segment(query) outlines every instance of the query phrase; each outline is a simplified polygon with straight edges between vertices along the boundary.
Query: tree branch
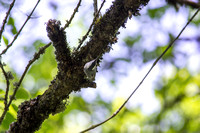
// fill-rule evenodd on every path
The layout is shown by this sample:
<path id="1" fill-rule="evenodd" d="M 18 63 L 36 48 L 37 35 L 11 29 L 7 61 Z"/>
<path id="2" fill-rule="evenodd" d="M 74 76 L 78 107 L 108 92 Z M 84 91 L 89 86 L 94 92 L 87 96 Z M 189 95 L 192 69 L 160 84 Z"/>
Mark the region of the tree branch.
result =
<path id="1" fill-rule="evenodd" d="M 64 30 L 69 26 L 75 15 L 78 11 L 78 9 L 80 6 L 82 0 L 79 0 L 79 1 L 75 9 L 74 10 L 74 11 L 69 20 L 70 21 L 66 20 L 67 22 L 63 28 Z"/>
<path id="2" fill-rule="evenodd" d="M 93 0 L 94 13 L 93 16 L 94 14 L 94 18 L 95 17 L 98 11 L 98 7 L 97 0 Z"/>
<path id="3" fill-rule="evenodd" d="M 96 87 L 96 83 L 86 80 L 83 70 L 85 63 L 102 55 L 110 50 L 112 45 L 116 42 L 116 36 L 120 27 L 125 27 L 126 20 L 130 15 L 130 10 L 134 14 L 138 14 L 138 12 L 141 8 L 141 6 L 145 6 L 149 0 L 115 0 L 110 8 L 102 18 L 97 22 L 92 31 L 91 37 L 89 41 L 85 46 L 81 47 L 79 51 L 74 51 L 72 54 L 66 41 L 65 33 L 61 27 L 60 29 L 60 22 L 55 20 L 49 20 L 47 24 L 47 30 L 48 36 L 53 43 L 55 50 L 56 59 L 58 62 L 58 72 L 56 76 L 47 89 L 42 95 L 28 101 L 23 102 L 19 107 L 19 109 L 17 117 L 17 121 L 10 125 L 9 133 L 31 133 L 39 129 L 44 120 L 48 118 L 50 114 L 55 114 L 65 110 L 66 103 L 63 100 L 69 99 L 69 94 L 74 91 L 80 91 L 81 87 Z"/>
<path id="4" fill-rule="evenodd" d="M 129 15 L 130 10 L 133 15 L 138 14 L 138 13 L 142 6 L 145 6 L 148 2 L 150 0 L 116 0 L 110 8 L 106 13 L 95 25 L 92 32 L 92 35 L 89 41 L 85 46 L 81 47 L 80 51 L 76 52 L 76 56 L 79 60 L 83 60 L 84 64 L 89 61 L 93 59 L 95 59 L 105 53 L 110 51 L 112 44 L 116 43 L 116 37 L 119 33 L 118 31 L 120 27 L 124 27 L 125 29 L 125 24 Z"/>
<path id="5" fill-rule="evenodd" d="M 96 12 L 92 23 L 89 28 L 87 32 L 82 38 L 79 42 L 79 44 L 76 50 L 78 50 L 81 46 L 85 40 L 88 36 L 88 35 L 96 21 L 96 19 L 97 19 L 102 8 L 105 2 L 105 0 L 104 0 L 101 5 L 101 6 L 97 12 Z"/>
<path id="6" fill-rule="evenodd" d="M 3 21 L 2 26 L 0 32 L 0 40 L 5 26 L 6 22 L 11 10 L 12 10 L 13 6 L 14 6 L 15 0 L 13 0 L 12 3 L 11 3 L 9 8 Z"/>
<path id="7" fill-rule="evenodd" d="M 9 75 L 6 71 L 5 71 L 3 63 L 1 62 L 1 58 L 0 61 L 0 68 L 1 68 L 5 78 L 6 82 L 6 91 L 4 99 L 4 107 L 5 105 L 4 110 L 5 110 L 7 105 L 8 97 L 8 95 L 10 83 L 9 78 L 10 80 Z"/>

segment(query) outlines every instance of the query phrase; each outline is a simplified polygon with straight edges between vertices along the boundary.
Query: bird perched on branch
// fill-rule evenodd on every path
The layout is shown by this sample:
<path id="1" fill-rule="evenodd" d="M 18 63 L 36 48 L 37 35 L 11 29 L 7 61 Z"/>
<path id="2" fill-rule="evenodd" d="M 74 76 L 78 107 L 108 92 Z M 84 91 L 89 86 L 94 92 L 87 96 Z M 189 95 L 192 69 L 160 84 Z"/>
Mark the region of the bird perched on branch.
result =
<path id="1" fill-rule="evenodd" d="M 99 57 L 97 57 L 97 58 L 91 61 L 87 62 L 84 66 L 84 72 L 86 75 L 88 80 L 90 81 L 94 81 L 95 79 L 97 68 L 97 62 L 99 59 Z"/>

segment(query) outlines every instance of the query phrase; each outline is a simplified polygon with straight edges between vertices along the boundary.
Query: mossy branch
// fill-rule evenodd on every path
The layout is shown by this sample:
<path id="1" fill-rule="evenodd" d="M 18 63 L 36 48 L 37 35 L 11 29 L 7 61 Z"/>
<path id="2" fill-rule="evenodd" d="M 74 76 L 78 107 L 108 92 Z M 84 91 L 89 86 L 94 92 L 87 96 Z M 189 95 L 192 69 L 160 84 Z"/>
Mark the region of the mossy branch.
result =
<path id="1" fill-rule="evenodd" d="M 56 76 L 47 89 L 42 95 L 28 101 L 23 102 L 19 107 L 19 109 L 17 117 L 17 121 L 10 125 L 9 133 L 31 133 L 39 129 L 44 120 L 48 118 L 50 114 L 55 114 L 65 110 L 65 103 L 64 101 L 69 98 L 70 93 L 74 91 L 79 91 L 83 87 L 91 87 L 95 88 L 96 84 L 85 79 L 85 75 L 83 71 L 83 68 L 86 62 L 101 56 L 110 50 L 113 44 L 117 41 L 117 37 L 118 31 L 120 27 L 124 27 L 128 17 L 130 17 L 130 12 L 134 15 L 138 14 L 138 12 L 142 6 L 145 6 L 149 0 L 116 0 L 110 8 L 105 14 L 95 25 L 92 31 L 92 34 L 89 41 L 86 45 L 80 48 L 80 50 L 71 53 L 69 46 L 67 43 L 65 33 L 63 29 L 64 28 L 60 28 L 60 22 L 56 20 L 49 20 L 47 23 L 47 28 L 48 36 L 53 43 L 55 50 L 56 59 L 58 63 L 58 72 Z"/>

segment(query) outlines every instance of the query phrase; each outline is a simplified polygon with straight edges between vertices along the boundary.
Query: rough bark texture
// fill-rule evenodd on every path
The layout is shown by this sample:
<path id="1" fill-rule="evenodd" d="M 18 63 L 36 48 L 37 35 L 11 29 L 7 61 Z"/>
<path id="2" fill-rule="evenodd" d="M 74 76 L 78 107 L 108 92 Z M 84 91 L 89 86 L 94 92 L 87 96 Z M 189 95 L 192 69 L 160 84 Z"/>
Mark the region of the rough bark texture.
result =
<path id="1" fill-rule="evenodd" d="M 16 122 L 12 123 L 8 131 L 10 133 L 31 133 L 39 129 L 44 120 L 48 118 L 50 114 L 55 114 L 65 110 L 65 103 L 64 101 L 68 99 L 69 95 L 72 91 L 79 91 L 83 87 L 96 87 L 96 83 L 87 80 L 83 71 L 83 67 L 85 63 L 102 55 L 110 50 L 113 44 L 117 41 L 117 37 L 118 31 L 120 27 L 124 27 L 128 17 L 133 14 L 133 15 L 137 15 L 141 7 L 146 5 L 149 0 L 116 0 L 110 8 L 105 14 L 95 25 L 92 31 L 92 34 L 89 41 L 82 47 L 78 50 L 71 53 L 67 43 L 65 33 L 61 27 L 60 29 L 60 22 L 56 20 L 49 20 L 47 24 L 47 30 L 48 36 L 53 43 L 55 50 L 56 59 L 58 63 L 58 73 L 47 89 L 44 94 L 37 97 L 28 101 L 23 102 L 19 107 L 19 109 Z"/>

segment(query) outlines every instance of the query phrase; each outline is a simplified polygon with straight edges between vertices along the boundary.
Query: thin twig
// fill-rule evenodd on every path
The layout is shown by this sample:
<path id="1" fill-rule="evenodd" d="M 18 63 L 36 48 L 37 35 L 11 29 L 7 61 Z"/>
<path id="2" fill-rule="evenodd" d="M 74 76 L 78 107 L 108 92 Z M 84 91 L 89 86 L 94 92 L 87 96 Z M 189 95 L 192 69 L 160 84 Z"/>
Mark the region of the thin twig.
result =
<path id="1" fill-rule="evenodd" d="M 93 2 L 94 10 L 94 17 L 96 15 L 98 11 L 98 7 L 97 0 L 93 0 L 94 4 Z"/>
<path id="2" fill-rule="evenodd" d="M 171 47 L 174 43 L 180 36 L 185 29 L 188 25 L 193 19 L 197 14 L 199 12 L 200 8 L 199 8 L 194 14 L 183 28 L 178 35 L 168 46 L 164 51 L 154 62 L 149 70 L 141 81 L 138 85 L 133 91 L 127 99 L 114 114 L 104 121 L 98 124 L 94 125 L 93 125 L 87 129 L 84 130 L 79 133 L 83 133 L 95 128 L 105 123 L 117 115 L 126 104 L 132 96 L 138 89 L 149 74 L 155 66 L 157 63 L 164 55 Z"/>
<path id="3" fill-rule="evenodd" d="M 200 3 L 188 0 L 178 0 L 177 2 L 181 4 L 187 5 L 192 7 L 193 8 L 199 8 L 200 7 Z"/>
<path id="4" fill-rule="evenodd" d="M 44 53 L 46 48 L 48 48 L 51 44 L 52 43 L 48 43 L 48 44 L 41 48 L 39 50 L 36 54 L 35 52 L 33 59 L 30 60 L 23 73 L 19 81 L 16 85 L 14 89 L 14 91 L 10 98 L 10 100 L 6 107 L 5 107 L 4 111 L 1 116 L 0 119 L 0 124 L 1 124 L 8 110 L 8 109 L 15 97 L 16 93 L 20 86 L 29 68 L 38 58 L 39 60 L 40 55 Z"/>
<path id="5" fill-rule="evenodd" d="M 7 19 L 14 5 L 15 1 L 16 0 L 13 0 L 12 3 L 11 3 L 9 8 L 7 12 L 6 11 L 6 15 L 3 21 L 2 26 L 0 32 L 0 40 L 6 23 L 7 21 Z"/>
<path id="6" fill-rule="evenodd" d="M 83 42 L 84 42 L 92 28 L 92 27 L 94 24 L 99 15 L 100 12 L 105 2 L 105 0 L 104 0 L 101 5 L 93 20 L 93 21 L 89 28 L 87 32 L 82 38 L 83 39 L 79 41 L 79 44 L 76 50 L 78 50 L 81 46 Z"/>
<path id="7" fill-rule="evenodd" d="M 21 32 L 25 25 L 31 17 L 33 13 L 38 5 L 40 1 L 41 0 L 38 0 L 38 1 L 33 9 L 29 15 L 28 17 L 27 15 L 27 18 L 24 23 L 20 29 L 14 37 L 14 38 L 10 44 L 8 45 L 7 46 L 2 52 L 0 55 L 0 56 L 6 53 L 7 51 L 13 44 Z"/>
<path id="8" fill-rule="evenodd" d="M 8 97 L 9 87 L 10 83 L 8 75 L 5 70 L 1 61 L 0 59 L 0 66 L 4 75 L 4 76 L 6 80 L 6 91 L 4 101 L 4 105 L 6 109 Z"/>
<path id="9" fill-rule="evenodd" d="M 69 22 L 67 19 L 67 22 L 63 28 L 65 30 L 70 24 L 74 17 L 76 13 L 77 11 L 78 13 L 78 8 L 79 8 L 82 0 L 79 0 L 79 2 L 74 10 L 73 14 L 71 16 Z"/>

